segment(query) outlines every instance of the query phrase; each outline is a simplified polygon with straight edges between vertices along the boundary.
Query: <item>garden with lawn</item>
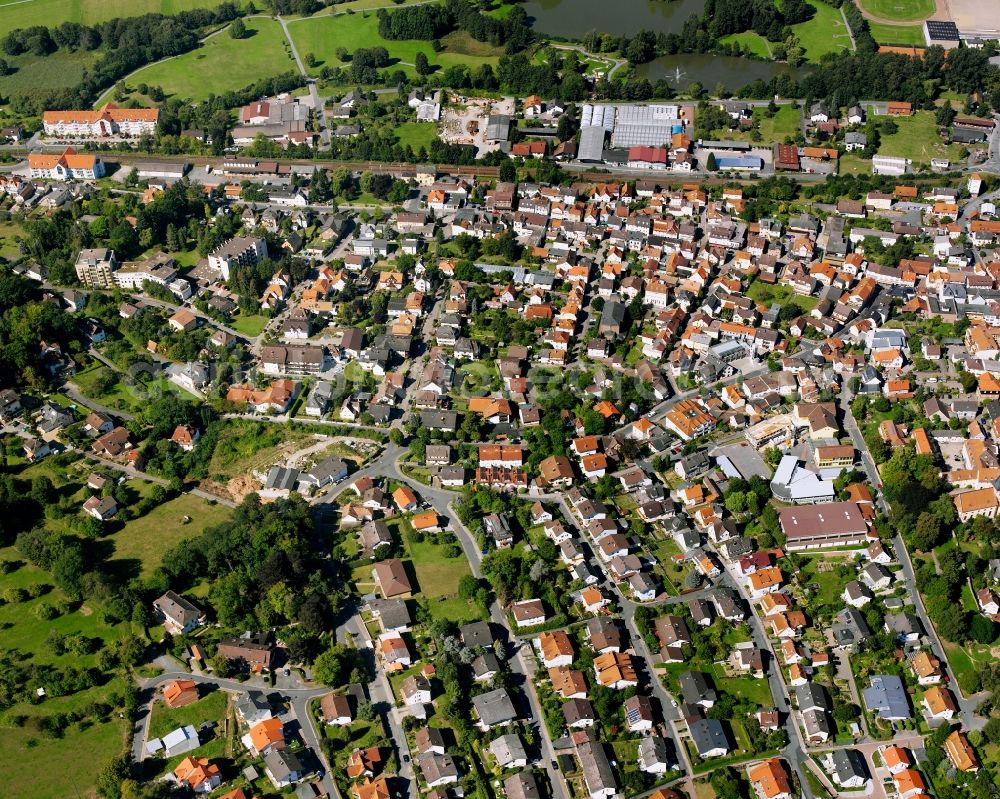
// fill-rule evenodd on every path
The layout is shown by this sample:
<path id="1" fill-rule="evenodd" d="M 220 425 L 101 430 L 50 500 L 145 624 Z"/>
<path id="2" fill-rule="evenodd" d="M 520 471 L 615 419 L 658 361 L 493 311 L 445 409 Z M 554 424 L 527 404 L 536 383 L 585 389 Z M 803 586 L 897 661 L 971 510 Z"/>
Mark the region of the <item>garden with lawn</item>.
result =
<path id="1" fill-rule="evenodd" d="M 161 738 L 177 728 L 192 725 L 198 728 L 205 722 L 220 723 L 226 719 L 229 698 L 229 694 L 221 690 L 213 690 L 206 693 L 203 685 L 199 699 L 191 704 L 174 709 L 168 707 L 159 695 L 152 704 L 148 734 L 148 738 Z"/>
<path id="2" fill-rule="evenodd" d="M 803 313 L 809 313 L 818 303 L 818 297 L 798 295 L 790 286 L 783 284 L 771 284 L 755 279 L 748 287 L 746 294 L 751 299 L 760 304 L 769 305 L 776 303 L 783 307 L 790 305 L 796 306 Z"/>
<path id="3" fill-rule="evenodd" d="M 788 139 L 794 140 L 801 132 L 801 109 L 791 104 L 782 104 L 773 115 L 769 115 L 767 108 L 755 108 L 753 112 L 754 118 L 758 125 L 761 136 L 761 142 L 766 144 L 783 143 Z"/>

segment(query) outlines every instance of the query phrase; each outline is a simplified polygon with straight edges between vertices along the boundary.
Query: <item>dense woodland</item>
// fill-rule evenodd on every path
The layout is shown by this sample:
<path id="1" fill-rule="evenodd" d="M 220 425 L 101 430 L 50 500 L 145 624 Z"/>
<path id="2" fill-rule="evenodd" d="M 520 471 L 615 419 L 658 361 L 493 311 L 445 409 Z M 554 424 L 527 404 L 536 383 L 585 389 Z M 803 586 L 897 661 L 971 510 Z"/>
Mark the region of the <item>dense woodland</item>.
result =
<path id="1" fill-rule="evenodd" d="M 411 6 L 390 12 L 383 9 L 379 11 L 379 34 L 387 39 L 408 39 L 435 40 L 455 30 L 465 31 L 477 41 L 486 42 L 496 47 L 504 47 L 508 54 L 524 50 L 534 39 L 525 10 L 517 5 L 502 21 L 481 13 L 476 7 L 464 0 L 445 0 L 444 4 Z"/>

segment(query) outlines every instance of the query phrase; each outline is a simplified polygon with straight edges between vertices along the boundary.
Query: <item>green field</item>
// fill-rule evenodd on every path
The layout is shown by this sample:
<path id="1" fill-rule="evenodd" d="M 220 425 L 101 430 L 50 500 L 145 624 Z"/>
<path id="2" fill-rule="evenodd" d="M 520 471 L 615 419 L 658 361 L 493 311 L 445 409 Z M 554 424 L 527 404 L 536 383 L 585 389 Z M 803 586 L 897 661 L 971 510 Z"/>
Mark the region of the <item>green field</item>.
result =
<path id="1" fill-rule="evenodd" d="M 402 520 L 398 528 L 410 557 L 412 569 L 415 574 L 420 595 L 428 600 L 428 609 L 433 617 L 458 621 L 468 621 L 480 618 L 479 608 L 457 596 L 459 582 L 463 576 L 472 573 L 464 554 L 454 558 L 447 557 L 448 546 L 433 543 L 429 536 L 419 542 L 414 539 L 413 532 L 408 520 Z"/>
<path id="2" fill-rule="evenodd" d="M 935 11 L 935 0 L 859 0 L 859 6 L 874 16 L 891 20 L 908 21 L 923 20 L 933 15 Z"/>
<path id="3" fill-rule="evenodd" d="M 161 505 L 146 515 L 128 522 L 124 527 L 110 537 L 115 547 L 113 560 L 138 564 L 141 575 L 148 576 L 161 562 L 164 554 L 182 540 L 200 535 L 204 529 L 218 524 L 228 519 L 231 513 L 229 508 L 190 494 L 184 494 Z M 184 523 L 184 516 L 190 517 L 190 522 Z"/>
<path id="4" fill-rule="evenodd" d="M 127 726 L 116 719 L 103 722 L 96 718 L 65 725 L 61 738 L 52 737 L 41 732 L 36 724 L 38 718 L 77 711 L 92 702 L 106 702 L 111 693 L 122 690 L 116 679 L 108 683 L 64 697 L 49 697 L 35 705 L 13 704 L 0 719 L 0 764 L 0 777 L 9 795 L 37 797 L 41 799 L 63 799 L 67 796 L 88 796 L 93 794 L 98 772 L 105 762 L 122 748 Z M 3 650 L 20 652 L 24 659 L 61 668 L 72 666 L 95 667 L 97 662 L 96 654 L 79 655 L 71 653 L 56 655 L 45 642 L 51 631 L 66 635 L 76 634 L 111 642 L 120 637 L 123 628 L 106 625 L 102 614 L 85 604 L 48 621 L 38 619 L 34 611 L 40 604 L 57 605 L 67 600 L 60 590 L 53 589 L 36 598 L 0 606 L 0 627 L 3 631 Z M 52 577 L 32 565 L 23 565 L 18 569 L 0 577 L 0 594 L 11 588 L 26 589 L 33 584 L 52 585 Z M 17 767 L 17 763 L 45 763 L 47 775 L 41 780 L 36 770 Z M 0 550 L 0 560 L 21 561 L 21 555 L 12 547 Z M 15 728 L 13 718 L 24 715 L 24 724 Z"/>
<path id="5" fill-rule="evenodd" d="M 218 721 L 225 716 L 229 698 L 225 691 L 217 690 L 201 695 L 200 699 L 192 704 L 175 709 L 168 708 L 159 695 L 152 706 L 148 738 L 159 738 L 180 727 L 194 725 L 197 729 L 204 721 Z"/>
<path id="6" fill-rule="evenodd" d="M 219 3 L 213 0 L 5 0 L 0 6 L 0 37 L 14 29 L 42 24 L 52 28 L 66 21 L 90 25 L 118 17 L 137 16 L 148 13 L 174 14 L 185 10 L 214 7 Z"/>
<path id="7" fill-rule="evenodd" d="M 24 231 L 19 223 L 11 221 L 0 222 L 0 258 L 5 258 L 14 260 L 20 257 L 20 251 L 17 243 L 14 237 L 23 237 Z"/>
<path id="8" fill-rule="evenodd" d="M 946 145 L 938 133 L 934 111 L 916 111 L 912 117 L 900 117 L 892 119 L 898 126 L 898 131 L 890 136 L 882 132 L 879 155 L 898 156 L 911 159 L 915 164 L 920 163 L 928 164 L 933 158 L 946 158 L 954 162 L 959 160 L 963 146 L 959 144 Z"/>
<path id="9" fill-rule="evenodd" d="M 263 330 L 270 318 L 262 315 L 245 315 L 241 314 L 234 317 L 228 321 L 227 326 L 245 336 L 252 338 L 258 336 Z"/>
<path id="10" fill-rule="evenodd" d="M 763 58 L 771 58 L 771 52 L 769 44 L 765 38 L 752 31 L 742 32 L 744 33 L 731 34 L 720 39 L 720 43 L 729 45 L 738 44 L 745 50 L 749 49 L 750 52 Z"/>
<path id="11" fill-rule="evenodd" d="M 336 50 L 341 47 L 351 52 L 360 47 L 384 46 L 403 71 L 411 71 L 417 52 L 424 52 L 430 64 L 442 67 L 465 65 L 473 70 L 485 63 L 495 65 L 500 52 L 459 34 L 452 34 L 442 40 L 445 50 L 435 54 L 430 42 L 417 40 L 386 40 L 379 35 L 377 17 L 373 14 L 339 14 L 305 20 L 296 20 L 288 25 L 299 54 L 314 53 L 320 63 L 312 72 L 318 73 L 321 67 L 342 65 L 336 57 Z"/>
<path id="12" fill-rule="evenodd" d="M 777 111 L 773 117 L 767 117 L 767 108 L 754 108 L 754 118 L 759 121 L 759 129 L 764 143 L 784 143 L 787 137 L 794 139 L 801 131 L 801 110 L 791 105 L 787 104 L 779 106 Z"/>
<path id="13" fill-rule="evenodd" d="M 118 373 L 94 359 L 90 366 L 75 373 L 69 381 L 76 385 L 82 394 L 95 402 L 120 411 L 134 411 L 140 408 L 142 401 L 139 396 L 120 380 Z"/>
<path id="14" fill-rule="evenodd" d="M 29 54 L 13 57 L 5 57 L 11 67 L 16 68 L 13 73 L 0 79 L 0 95 L 7 97 L 20 94 L 30 95 L 34 93 L 75 86 L 82 80 L 85 70 L 93 65 L 100 57 L 100 53 L 95 51 L 87 52 L 83 51 L 71 52 L 61 50 L 46 57 L 40 57 Z M 0 20 L 4 14 L 0 10 Z"/>
<path id="15" fill-rule="evenodd" d="M 411 122 L 400 124 L 394 128 L 394 132 L 402 146 L 410 145 L 416 151 L 422 146 L 428 149 L 437 137 L 437 125 L 429 122 Z"/>
<path id="16" fill-rule="evenodd" d="M 162 87 L 167 95 L 197 101 L 214 94 L 241 89 L 260 79 L 296 70 L 296 65 L 287 49 L 287 41 L 278 22 L 270 19 L 255 18 L 246 21 L 248 38 L 235 41 L 224 31 L 210 38 L 199 48 L 176 58 L 163 60 L 143 68 L 128 78 L 126 84 L 131 87 L 144 83 Z"/>
<path id="17" fill-rule="evenodd" d="M 877 43 L 888 45 L 909 45 L 921 47 L 925 46 L 925 40 L 922 25 L 891 25 L 869 21 L 870 32 Z"/>
<path id="18" fill-rule="evenodd" d="M 852 49 L 849 32 L 839 9 L 818 0 L 809 0 L 809 4 L 816 10 L 816 14 L 809 20 L 792 26 L 792 31 L 798 38 L 807 58 L 812 61 L 818 61 L 823 55 Z"/>

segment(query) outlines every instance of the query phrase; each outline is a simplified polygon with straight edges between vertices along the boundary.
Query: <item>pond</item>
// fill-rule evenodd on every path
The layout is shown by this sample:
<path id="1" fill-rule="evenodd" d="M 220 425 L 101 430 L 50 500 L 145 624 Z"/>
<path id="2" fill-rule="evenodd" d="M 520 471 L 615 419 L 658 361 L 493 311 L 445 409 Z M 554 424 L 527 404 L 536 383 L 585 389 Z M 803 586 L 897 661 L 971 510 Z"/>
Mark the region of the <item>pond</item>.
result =
<path id="1" fill-rule="evenodd" d="M 739 57 L 708 54 L 678 54 L 660 57 L 649 63 L 637 67 L 636 71 L 639 76 L 648 78 L 652 83 L 664 77 L 676 89 L 685 89 L 696 81 L 711 92 L 719 82 L 729 90 L 736 90 L 758 79 L 766 81 L 783 74 L 794 74 L 797 70 L 787 63 L 762 61 Z"/>

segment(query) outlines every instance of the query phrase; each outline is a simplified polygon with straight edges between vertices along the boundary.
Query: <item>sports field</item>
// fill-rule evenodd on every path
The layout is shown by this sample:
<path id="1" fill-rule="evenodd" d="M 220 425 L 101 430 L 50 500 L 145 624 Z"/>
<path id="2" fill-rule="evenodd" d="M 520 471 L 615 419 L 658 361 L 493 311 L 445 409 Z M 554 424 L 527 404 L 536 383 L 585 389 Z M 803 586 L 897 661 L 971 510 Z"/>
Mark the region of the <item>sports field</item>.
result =
<path id="1" fill-rule="evenodd" d="M 148 13 L 174 14 L 182 11 L 200 8 L 211 8 L 220 4 L 215 0 L 0 0 L 0 37 L 12 30 L 41 24 L 52 27 L 67 21 L 90 25 L 119 17 L 139 16 Z"/>
<path id="2" fill-rule="evenodd" d="M 891 25 L 869 21 L 870 32 L 877 43 L 888 45 L 909 45 L 921 47 L 926 45 L 922 25 Z"/>
<path id="3" fill-rule="evenodd" d="M 872 15 L 881 18 L 891 20 L 906 21 L 923 20 L 933 15 L 935 11 L 935 0 L 859 0 L 860 7 Z"/>
<path id="4" fill-rule="evenodd" d="M 160 61 L 143 68 L 126 79 L 126 84 L 133 88 L 140 83 L 161 86 L 167 95 L 195 101 L 202 100 L 211 93 L 217 94 L 246 87 L 261 78 L 296 70 L 296 65 L 287 48 L 287 41 L 278 22 L 270 19 L 256 18 L 246 21 L 247 37 L 236 41 L 224 30 L 206 40 L 201 47 L 177 57 Z"/>

